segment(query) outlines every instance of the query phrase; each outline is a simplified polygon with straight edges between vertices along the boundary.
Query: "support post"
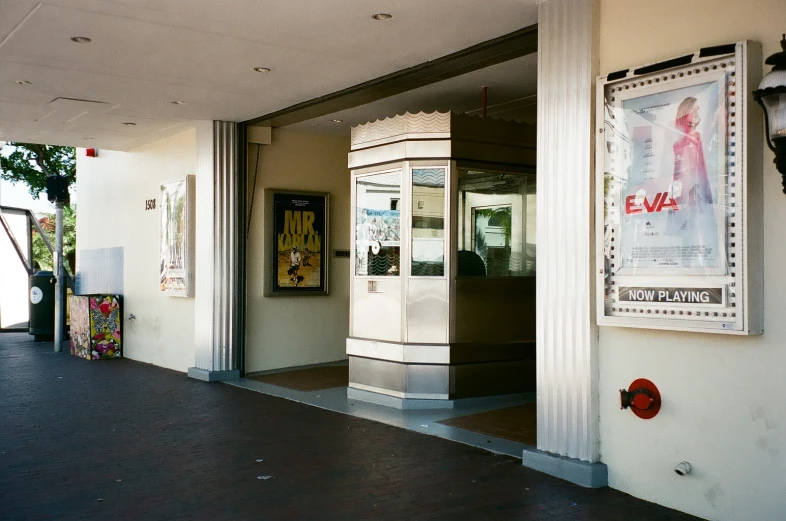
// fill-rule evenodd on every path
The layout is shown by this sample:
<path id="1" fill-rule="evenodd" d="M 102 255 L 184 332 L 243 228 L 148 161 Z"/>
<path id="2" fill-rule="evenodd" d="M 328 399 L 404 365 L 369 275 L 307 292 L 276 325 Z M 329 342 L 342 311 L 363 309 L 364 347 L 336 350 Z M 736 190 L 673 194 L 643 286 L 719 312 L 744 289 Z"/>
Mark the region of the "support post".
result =
<path id="1" fill-rule="evenodd" d="M 56 213 L 56 245 L 53 257 L 56 278 L 55 295 L 55 314 L 54 337 L 54 351 L 59 353 L 62 349 L 62 342 L 64 334 L 65 322 L 65 288 L 67 285 L 65 271 L 63 263 L 63 230 L 64 202 L 59 200 L 55 203 Z"/>
<path id="2" fill-rule="evenodd" d="M 538 246 L 536 355 L 537 365 L 537 450 L 524 450 L 522 464 L 589 487 L 606 486 L 607 468 L 599 462 L 599 434 L 597 329 L 593 313 L 594 297 L 592 241 L 593 147 L 593 90 L 597 67 L 598 0 L 547 0 L 539 3 L 538 46 L 537 228 Z"/>
<path id="3" fill-rule="evenodd" d="M 240 359 L 242 355 L 244 306 L 243 290 L 245 281 L 244 267 L 245 213 L 245 188 L 242 178 L 245 160 L 244 127 L 232 122 L 214 121 L 197 124 L 198 159 L 197 163 L 196 226 L 195 355 L 195 366 L 188 369 L 189 377 L 205 381 L 231 380 L 239 378 L 241 366 Z"/>

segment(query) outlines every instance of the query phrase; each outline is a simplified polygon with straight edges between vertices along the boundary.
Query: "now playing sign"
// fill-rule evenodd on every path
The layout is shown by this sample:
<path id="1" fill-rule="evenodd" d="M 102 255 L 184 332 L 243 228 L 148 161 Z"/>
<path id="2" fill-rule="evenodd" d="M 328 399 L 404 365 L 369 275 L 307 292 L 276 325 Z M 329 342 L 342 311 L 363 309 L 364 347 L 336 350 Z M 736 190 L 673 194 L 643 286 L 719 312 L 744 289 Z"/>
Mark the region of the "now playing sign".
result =
<path id="1" fill-rule="evenodd" d="M 667 304 L 698 304 L 702 305 L 711 304 L 723 304 L 723 288 L 664 288 L 642 287 L 620 287 L 619 294 L 619 301 Z"/>

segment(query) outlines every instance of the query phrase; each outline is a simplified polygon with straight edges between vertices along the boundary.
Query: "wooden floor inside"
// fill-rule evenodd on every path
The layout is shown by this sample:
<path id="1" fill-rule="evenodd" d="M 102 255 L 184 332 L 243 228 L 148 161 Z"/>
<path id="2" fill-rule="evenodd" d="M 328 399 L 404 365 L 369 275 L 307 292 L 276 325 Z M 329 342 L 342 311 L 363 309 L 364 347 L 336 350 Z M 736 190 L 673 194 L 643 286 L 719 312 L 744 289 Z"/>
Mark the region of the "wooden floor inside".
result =
<path id="1" fill-rule="evenodd" d="M 349 369 L 347 365 L 338 365 L 294 370 L 247 377 L 264 383 L 301 391 L 314 391 L 337 387 L 348 386 L 348 375 Z"/>
<path id="2" fill-rule="evenodd" d="M 445 420 L 438 422 L 443 424 L 483 434 L 536 446 L 536 403 L 528 403 L 527 404 L 480 413 Z"/>

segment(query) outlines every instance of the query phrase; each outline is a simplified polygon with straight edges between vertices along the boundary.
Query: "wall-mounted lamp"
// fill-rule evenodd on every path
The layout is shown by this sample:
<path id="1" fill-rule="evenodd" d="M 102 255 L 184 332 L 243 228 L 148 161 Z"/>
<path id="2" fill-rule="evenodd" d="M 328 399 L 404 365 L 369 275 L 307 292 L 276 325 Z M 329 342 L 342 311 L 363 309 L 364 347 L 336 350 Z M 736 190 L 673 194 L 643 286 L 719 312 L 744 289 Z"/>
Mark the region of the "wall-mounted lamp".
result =
<path id="1" fill-rule="evenodd" d="M 765 112 L 766 134 L 768 146 L 775 154 L 775 163 L 778 170 L 783 176 L 784 193 L 786 193 L 786 33 L 780 43 L 783 50 L 768 57 L 764 63 L 773 66 L 772 70 L 764 76 L 757 90 L 753 92 L 754 99 L 761 105 Z"/>

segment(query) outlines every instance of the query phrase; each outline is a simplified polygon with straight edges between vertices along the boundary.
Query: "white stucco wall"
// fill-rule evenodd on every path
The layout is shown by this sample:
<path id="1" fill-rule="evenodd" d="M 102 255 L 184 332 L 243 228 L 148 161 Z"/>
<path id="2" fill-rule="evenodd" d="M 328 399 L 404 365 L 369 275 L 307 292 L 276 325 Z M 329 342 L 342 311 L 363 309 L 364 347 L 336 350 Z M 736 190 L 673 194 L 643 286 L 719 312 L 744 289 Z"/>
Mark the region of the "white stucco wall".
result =
<path id="1" fill-rule="evenodd" d="M 84 250 L 117 247 L 124 247 L 123 279 L 124 313 L 124 357 L 186 372 L 194 363 L 194 299 L 161 296 L 159 292 L 159 277 L 160 241 L 159 186 L 161 181 L 195 173 L 196 159 L 196 132 L 191 130 L 129 152 L 100 151 L 97 158 L 86 157 L 83 150 L 77 150 L 77 190 L 80 195 L 77 224 L 77 255 Z M 145 202 L 149 199 L 156 199 L 156 210 L 145 211 Z M 128 320 L 131 314 L 135 315 L 136 320 Z"/>
<path id="2" fill-rule="evenodd" d="M 272 144 L 262 146 L 248 242 L 247 297 L 246 371 L 250 372 L 335 361 L 345 359 L 345 340 L 348 335 L 349 309 L 349 258 L 333 258 L 333 250 L 350 248 L 350 175 L 347 165 L 347 156 L 350 146 L 349 137 L 328 136 L 274 129 Z M 329 226 L 329 275 L 329 296 L 304 296 L 264 297 L 265 272 L 265 259 L 269 258 L 268 241 L 263 235 L 265 214 L 264 188 L 274 188 L 326 192 L 330 193 Z M 253 183 L 257 150 L 255 144 L 249 144 L 249 179 Z"/>
<path id="3" fill-rule="evenodd" d="M 781 191 L 781 179 L 772 162 L 774 156 L 764 145 L 757 153 L 764 153 L 764 228 L 765 334 L 759 338 L 601 327 L 599 340 L 601 459 L 608 465 L 610 486 L 642 498 L 713 520 L 786 520 L 786 402 L 780 399 L 780 390 L 786 379 L 786 302 L 781 295 L 786 279 L 782 266 L 786 257 L 786 197 Z M 763 44 L 764 58 L 779 50 L 778 40 L 786 29 L 786 2 L 782 0 L 601 0 L 600 25 L 600 74 L 686 54 L 702 47 L 753 39 Z M 663 397 L 663 408 L 657 417 L 646 422 L 619 408 L 619 390 L 638 377 L 648 378 L 657 384 Z M 677 477 L 672 468 L 683 459 L 693 464 L 693 474 Z M 749 175 L 763 175 L 752 170 Z"/>

